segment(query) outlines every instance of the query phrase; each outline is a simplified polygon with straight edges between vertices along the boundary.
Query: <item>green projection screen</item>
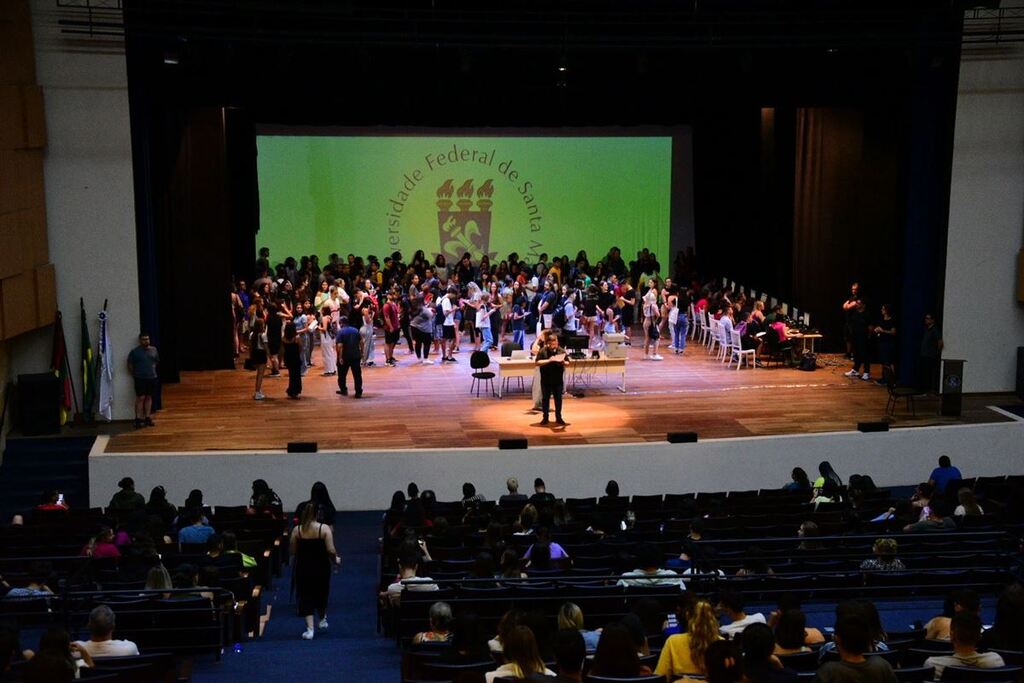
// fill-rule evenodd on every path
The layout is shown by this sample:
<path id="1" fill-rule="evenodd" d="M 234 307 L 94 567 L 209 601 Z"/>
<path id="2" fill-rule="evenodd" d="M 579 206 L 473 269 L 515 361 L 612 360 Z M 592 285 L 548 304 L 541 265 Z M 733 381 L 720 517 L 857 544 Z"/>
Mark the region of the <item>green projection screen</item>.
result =
<path id="1" fill-rule="evenodd" d="M 468 250 L 476 261 L 485 252 L 493 261 L 515 251 L 532 263 L 540 253 L 572 256 L 584 248 L 594 263 L 613 245 L 620 247 L 626 260 L 645 246 L 669 263 L 670 214 L 672 195 L 672 136 L 559 136 L 287 135 L 257 135 L 260 218 L 257 247 L 270 247 L 272 262 L 314 253 L 324 260 L 329 253 L 384 256 L 398 249 L 407 259 L 420 248 L 431 258 L 442 252 L 450 263 Z"/>

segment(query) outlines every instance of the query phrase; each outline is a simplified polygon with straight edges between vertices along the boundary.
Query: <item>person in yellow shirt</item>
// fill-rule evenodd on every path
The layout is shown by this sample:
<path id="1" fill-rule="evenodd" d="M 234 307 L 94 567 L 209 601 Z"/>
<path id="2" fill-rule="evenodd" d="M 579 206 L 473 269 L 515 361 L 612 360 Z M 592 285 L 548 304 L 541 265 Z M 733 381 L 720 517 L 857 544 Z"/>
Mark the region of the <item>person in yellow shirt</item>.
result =
<path id="1" fill-rule="evenodd" d="M 719 622 L 711 605 L 705 601 L 699 601 L 694 607 L 688 619 L 687 632 L 670 636 L 665 642 L 655 670 L 655 674 L 669 677 L 673 680 L 678 677 L 688 675 L 705 675 L 705 655 L 709 646 L 721 637 L 719 633 Z"/>

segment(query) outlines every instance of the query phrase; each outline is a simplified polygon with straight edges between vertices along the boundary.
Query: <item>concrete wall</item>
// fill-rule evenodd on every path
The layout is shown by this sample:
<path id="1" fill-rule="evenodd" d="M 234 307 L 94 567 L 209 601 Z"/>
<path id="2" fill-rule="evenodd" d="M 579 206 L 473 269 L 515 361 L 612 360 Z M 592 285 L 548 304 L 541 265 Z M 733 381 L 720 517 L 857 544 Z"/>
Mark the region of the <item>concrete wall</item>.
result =
<path id="1" fill-rule="evenodd" d="M 643 444 L 555 447 L 501 451 L 494 449 L 342 452 L 309 454 L 226 452 L 171 455 L 132 454 L 102 455 L 107 437 L 100 437 L 90 458 L 90 496 L 93 505 L 103 505 L 117 489 L 116 482 L 125 475 L 135 478 L 137 488 L 147 494 L 154 485 L 164 485 L 171 501 L 181 505 L 191 488 L 201 488 L 208 504 L 235 505 L 248 501 L 252 479 L 265 478 L 290 508 L 308 497 L 311 485 L 319 479 L 327 485 L 337 508 L 344 510 L 384 509 L 394 491 L 415 480 L 422 489 L 434 489 L 440 500 L 460 500 L 463 481 L 473 482 L 479 492 L 491 500 L 504 493 L 506 477 L 517 476 L 524 492 L 531 489 L 534 477 L 544 478 L 550 491 L 561 497 L 602 496 L 606 480 L 617 479 L 624 495 L 656 493 L 777 488 L 788 482 L 792 468 L 799 465 L 814 477 L 820 461 L 827 458 L 845 481 L 852 473 L 870 474 L 878 485 L 906 485 L 926 480 L 941 454 L 948 454 L 967 477 L 1013 473 L 1024 474 L 1024 420 L 996 424 L 904 429 L 866 435 L 856 432 L 714 440 L 690 444 Z"/>
<path id="2" fill-rule="evenodd" d="M 965 392 L 1013 391 L 1015 384 L 1016 347 L 1024 344 L 1024 305 L 1016 302 L 1017 252 L 1024 247 L 1024 46 L 1013 45 L 982 53 L 965 50 L 961 63 L 951 187 L 944 314 L 942 320 L 946 357 L 968 359 L 964 377 Z"/>
<path id="3" fill-rule="evenodd" d="M 32 15 L 38 84 L 43 87 L 48 141 L 44 165 L 50 258 L 56 267 L 57 302 L 63 314 L 71 367 L 76 369 L 75 385 L 81 399 L 79 298 L 84 296 L 94 351 L 97 345 L 98 324 L 95 319 L 105 299 L 109 299 L 111 346 L 115 363 L 115 419 L 133 418 L 133 388 L 124 363 L 127 352 L 135 345 L 140 323 L 131 150 L 125 55 L 114 46 L 94 47 L 68 44 L 58 31 L 53 0 L 32 0 Z M 48 329 L 20 336 L 11 345 L 11 374 L 46 371 L 50 361 L 52 332 Z"/>

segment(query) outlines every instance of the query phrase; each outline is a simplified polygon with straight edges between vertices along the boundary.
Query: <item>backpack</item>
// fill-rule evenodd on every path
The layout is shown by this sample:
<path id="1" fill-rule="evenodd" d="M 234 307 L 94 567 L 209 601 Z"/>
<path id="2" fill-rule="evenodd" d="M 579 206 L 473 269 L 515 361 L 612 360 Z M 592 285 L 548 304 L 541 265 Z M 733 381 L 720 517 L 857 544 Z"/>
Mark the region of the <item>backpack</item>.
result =
<path id="1" fill-rule="evenodd" d="M 560 301 L 554 308 L 552 316 L 552 326 L 562 328 L 566 325 L 567 320 L 565 310 L 564 302 Z"/>
<path id="2" fill-rule="evenodd" d="M 801 358 L 798 369 L 802 371 L 814 371 L 817 367 L 817 355 L 813 353 L 805 353 Z"/>

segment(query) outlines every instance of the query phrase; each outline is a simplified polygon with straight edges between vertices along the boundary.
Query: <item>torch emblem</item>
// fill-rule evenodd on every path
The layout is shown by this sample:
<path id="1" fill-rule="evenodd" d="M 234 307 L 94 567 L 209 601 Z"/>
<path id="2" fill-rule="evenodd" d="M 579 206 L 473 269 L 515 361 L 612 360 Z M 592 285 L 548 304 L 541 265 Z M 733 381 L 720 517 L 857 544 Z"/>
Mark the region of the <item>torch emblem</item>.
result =
<path id="1" fill-rule="evenodd" d="M 474 208 L 474 192 L 473 179 L 466 180 L 458 189 L 454 189 L 453 180 L 448 178 L 437 190 L 438 221 L 440 253 L 450 262 L 457 261 L 464 252 L 470 252 L 475 260 L 485 253 L 492 261 L 497 254 L 489 251 L 489 245 L 491 230 L 493 183 L 491 179 L 486 180 L 475 192 L 476 199 Z M 454 212 L 452 198 L 453 194 L 456 198 Z"/>

